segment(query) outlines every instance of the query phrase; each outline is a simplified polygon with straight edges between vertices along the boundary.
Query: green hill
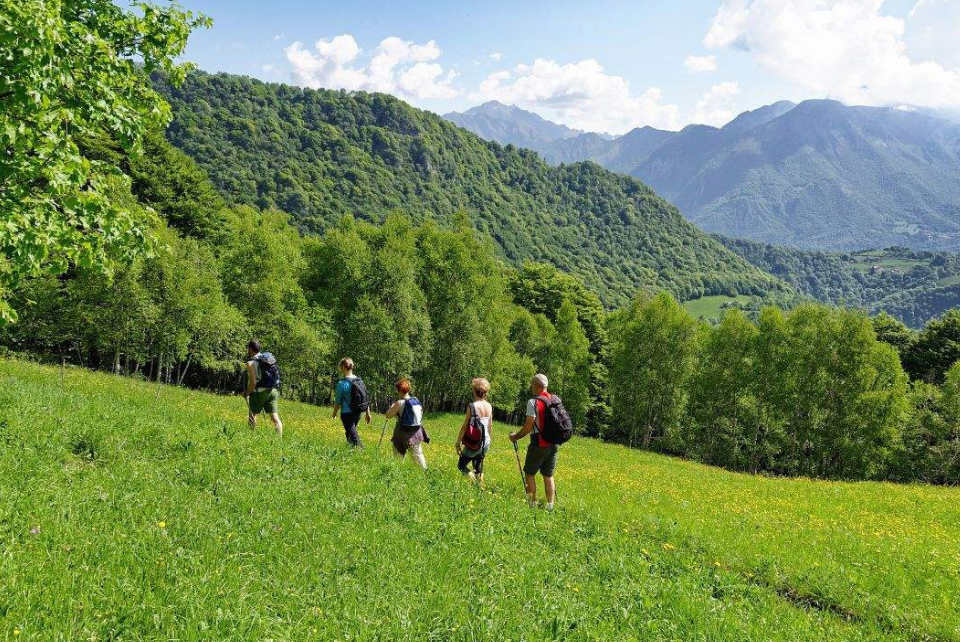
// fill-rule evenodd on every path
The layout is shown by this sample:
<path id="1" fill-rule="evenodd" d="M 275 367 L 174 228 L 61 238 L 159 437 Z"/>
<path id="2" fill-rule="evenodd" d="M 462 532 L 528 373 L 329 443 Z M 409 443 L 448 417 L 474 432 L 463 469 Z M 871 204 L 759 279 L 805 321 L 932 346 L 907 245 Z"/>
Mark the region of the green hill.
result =
<path id="1" fill-rule="evenodd" d="M 264 83 L 243 77 L 194 73 L 179 90 L 159 85 L 174 109 L 175 119 L 168 131 L 169 139 L 196 160 L 207 172 L 228 201 L 278 208 L 292 214 L 303 229 L 320 232 L 346 214 L 379 221 L 389 212 L 401 209 L 416 220 L 433 219 L 448 225 L 465 213 L 478 229 L 492 236 L 504 257 L 516 264 L 529 259 L 545 261 L 580 277 L 611 306 L 626 302 L 641 288 L 669 290 L 681 299 L 720 294 L 763 294 L 784 288 L 779 281 L 757 270 L 685 221 L 679 212 L 639 182 L 589 163 L 552 168 L 532 152 L 487 142 L 433 114 L 417 110 L 388 95 L 305 89 Z"/>
<path id="2" fill-rule="evenodd" d="M 505 425 L 495 425 L 486 491 L 477 491 L 458 478 L 452 444 L 459 416 L 428 416 L 430 472 L 399 465 L 375 447 L 381 423 L 362 428 L 368 450 L 351 453 L 326 409 L 284 402 L 285 436 L 280 442 L 266 426 L 253 434 L 244 426 L 244 401 L 73 369 L 51 368 L 0 360 L 0 400 L 5 410 L 0 426 L 0 635 L 6 639 L 222 640 L 595 640 L 960 640 L 959 589 L 958 489 L 869 483 L 820 482 L 747 476 L 581 438 L 564 447 L 558 472 L 559 507 L 553 514 L 526 509 Z"/>
<path id="3" fill-rule="evenodd" d="M 852 252 L 811 251 L 768 245 L 747 240 L 716 236 L 717 240 L 757 267 L 783 280 L 801 293 L 823 302 L 865 309 L 872 314 L 885 312 L 916 328 L 960 304 L 960 255 L 946 252 L 918 251 L 900 247 Z"/>

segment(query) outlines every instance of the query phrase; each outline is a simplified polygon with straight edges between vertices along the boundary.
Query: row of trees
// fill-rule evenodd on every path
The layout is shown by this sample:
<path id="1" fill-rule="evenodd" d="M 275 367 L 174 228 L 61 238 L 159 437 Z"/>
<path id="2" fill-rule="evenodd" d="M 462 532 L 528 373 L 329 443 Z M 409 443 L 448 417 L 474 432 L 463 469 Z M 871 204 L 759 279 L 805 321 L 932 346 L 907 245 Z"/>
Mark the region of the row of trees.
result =
<path id="1" fill-rule="evenodd" d="M 942 387 L 919 380 L 911 384 L 894 346 L 880 339 L 872 321 L 861 313 L 814 304 L 801 305 L 789 312 L 767 307 L 755 322 L 731 309 L 716 327 L 695 322 L 668 294 L 639 299 L 610 318 L 611 344 L 610 373 L 613 420 L 609 437 L 629 444 L 690 457 L 732 469 L 792 475 L 856 479 L 880 478 L 955 483 L 960 475 L 960 395 L 960 367 L 954 358 L 940 373 Z M 960 314 L 951 313 L 951 318 L 933 322 L 912 344 L 930 352 L 934 344 L 944 345 L 942 324 L 960 328 Z M 881 327 L 889 326 L 889 317 L 875 321 Z"/>

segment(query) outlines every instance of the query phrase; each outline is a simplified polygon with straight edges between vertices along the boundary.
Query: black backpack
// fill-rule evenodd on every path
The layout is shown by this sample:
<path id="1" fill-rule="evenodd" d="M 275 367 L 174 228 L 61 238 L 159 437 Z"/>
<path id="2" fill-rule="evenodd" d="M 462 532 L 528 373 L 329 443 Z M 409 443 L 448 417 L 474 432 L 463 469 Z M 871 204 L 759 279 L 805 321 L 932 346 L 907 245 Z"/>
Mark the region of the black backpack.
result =
<path id="1" fill-rule="evenodd" d="M 364 383 L 359 377 L 348 380 L 351 386 L 350 399 L 350 408 L 352 412 L 366 412 L 369 408 L 369 395 Z"/>
<path id="2" fill-rule="evenodd" d="M 257 382 L 257 388 L 265 388 L 272 389 L 280 387 L 280 371 L 275 357 L 269 352 L 262 352 L 257 355 L 255 359 L 259 365 L 260 374 L 260 378 Z"/>
<path id="3" fill-rule="evenodd" d="M 548 399 L 538 398 L 545 404 L 543 427 L 540 432 L 543 440 L 551 444 L 560 445 L 570 440 L 573 435 L 573 426 L 572 421 L 560 398 L 551 394 Z"/>

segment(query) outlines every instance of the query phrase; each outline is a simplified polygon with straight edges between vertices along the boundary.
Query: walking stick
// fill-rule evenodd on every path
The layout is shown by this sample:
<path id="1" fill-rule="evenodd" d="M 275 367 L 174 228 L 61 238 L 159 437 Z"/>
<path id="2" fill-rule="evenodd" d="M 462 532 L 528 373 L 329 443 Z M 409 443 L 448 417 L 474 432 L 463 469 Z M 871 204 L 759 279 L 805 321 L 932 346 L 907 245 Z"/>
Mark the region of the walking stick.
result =
<path id="1" fill-rule="evenodd" d="M 527 495 L 527 491 L 525 478 L 519 456 L 519 450 L 516 442 L 513 442 L 513 446 L 515 453 L 516 460 L 521 477 L 521 480 L 524 494 L 525 498 Z"/>
<path id="2" fill-rule="evenodd" d="M 389 420 L 385 417 L 384 419 L 380 440 L 379 439 L 377 450 L 379 451 L 381 445 L 384 438 L 386 426 L 388 421 Z"/>

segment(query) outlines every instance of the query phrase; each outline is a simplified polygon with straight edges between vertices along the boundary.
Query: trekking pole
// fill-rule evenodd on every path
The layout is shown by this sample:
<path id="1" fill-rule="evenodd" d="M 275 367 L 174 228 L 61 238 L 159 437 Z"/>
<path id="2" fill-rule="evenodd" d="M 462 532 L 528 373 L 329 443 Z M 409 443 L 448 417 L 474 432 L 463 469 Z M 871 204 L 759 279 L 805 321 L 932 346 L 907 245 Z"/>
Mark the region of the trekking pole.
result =
<path id="1" fill-rule="evenodd" d="M 518 471 L 520 472 L 523 491 L 525 497 L 527 497 L 527 493 L 525 477 L 523 471 L 519 456 L 519 449 L 517 443 L 513 441 L 513 447 L 515 452 L 515 456 L 518 467 Z"/>
<path id="2" fill-rule="evenodd" d="M 380 440 L 379 440 L 377 449 L 379 453 L 379 451 L 383 440 L 385 435 L 385 431 L 388 420 L 386 417 L 384 419 Z"/>

